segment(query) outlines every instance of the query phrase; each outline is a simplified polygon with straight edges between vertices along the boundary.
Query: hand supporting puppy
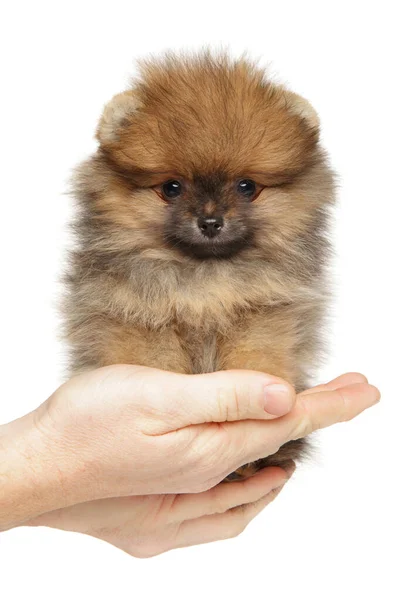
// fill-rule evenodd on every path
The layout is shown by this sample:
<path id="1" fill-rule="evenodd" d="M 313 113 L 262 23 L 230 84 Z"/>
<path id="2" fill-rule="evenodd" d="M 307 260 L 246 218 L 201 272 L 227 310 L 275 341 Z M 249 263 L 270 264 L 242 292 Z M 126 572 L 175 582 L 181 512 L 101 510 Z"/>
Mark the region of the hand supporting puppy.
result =
<path id="1" fill-rule="evenodd" d="M 277 467 L 271 467 L 263 470 L 245 481 L 229 483 L 222 483 L 211 489 L 201 493 L 181 494 L 155 494 L 103 499 L 76 505 L 44 514 L 26 523 L 31 526 L 44 526 L 82 533 L 104 540 L 134 556 L 141 558 L 150 557 L 176 548 L 205 543 L 234 537 L 241 533 L 253 518 L 263 510 L 280 492 L 294 470 L 294 466 L 288 473 Z"/>
<path id="2" fill-rule="evenodd" d="M 245 462 L 270 454 L 288 440 L 304 436 L 315 429 L 352 418 L 379 400 L 379 392 L 360 375 L 347 375 L 331 383 L 300 394 L 293 409 L 294 391 L 288 384 L 261 373 L 237 371 L 188 376 L 139 367 L 112 366 L 74 378 L 62 386 L 37 410 L 1 429 L 6 468 L 0 510 L 2 529 L 21 524 L 42 524 L 80 531 L 106 539 L 136 555 L 154 554 L 173 547 L 228 537 L 239 532 L 263 506 L 267 504 L 289 476 L 279 468 L 269 468 L 250 481 L 220 485 L 210 490 L 230 472 Z M 264 410 L 272 405 L 276 414 L 288 413 L 277 420 Z M 270 385 L 280 383 L 283 387 L 274 394 Z M 257 503 L 244 508 L 230 509 L 250 502 Z M 214 533 L 205 525 L 212 522 Z M 39 519 L 28 521 L 41 514 Z"/>

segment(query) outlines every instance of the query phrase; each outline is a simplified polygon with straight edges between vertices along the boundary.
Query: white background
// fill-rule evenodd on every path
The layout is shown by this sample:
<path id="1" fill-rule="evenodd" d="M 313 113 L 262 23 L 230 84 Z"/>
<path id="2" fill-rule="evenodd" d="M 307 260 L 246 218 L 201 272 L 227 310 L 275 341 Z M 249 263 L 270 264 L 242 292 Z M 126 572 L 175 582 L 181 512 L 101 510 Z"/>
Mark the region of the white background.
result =
<path id="1" fill-rule="evenodd" d="M 340 175 L 339 202 L 333 236 L 337 252 L 334 267 L 336 282 L 335 313 L 332 318 L 330 359 L 316 379 L 324 381 L 350 369 L 364 372 L 382 391 L 382 403 L 353 421 L 319 433 L 320 452 L 315 464 L 300 468 L 279 498 L 237 539 L 176 551 L 146 561 L 135 559 L 105 543 L 81 535 L 42 529 L 20 528 L 0 535 L 0 595 L 4 600 L 25 599 L 226 598 L 307 599 L 400 598 L 398 579 L 399 498 L 397 494 L 399 395 L 398 375 L 399 351 L 398 283 L 399 269 L 399 66 L 394 54 L 399 51 L 396 2 L 210 1 L 94 2 L 26 2 L 4 3 L 0 17 L 1 92 L 0 96 L 1 316 L 2 382 L 0 399 L 0 422 L 7 422 L 33 409 L 49 395 L 61 382 L 62 350 L 56 339 L 57 280 L 67 239 L 66 226 L 71 210 L 65 191 L 70 168 L 94 149 L 93 132 L 104 102 L 123 89 L 134 69 L 134 57 L 169 48 L 196 48 L 205 43 L 229 46 L 235 55 L 243 50 L 272 64 L 272 71 L 298 92 L 311 99 L 321 116 L 324 142 Z"/>

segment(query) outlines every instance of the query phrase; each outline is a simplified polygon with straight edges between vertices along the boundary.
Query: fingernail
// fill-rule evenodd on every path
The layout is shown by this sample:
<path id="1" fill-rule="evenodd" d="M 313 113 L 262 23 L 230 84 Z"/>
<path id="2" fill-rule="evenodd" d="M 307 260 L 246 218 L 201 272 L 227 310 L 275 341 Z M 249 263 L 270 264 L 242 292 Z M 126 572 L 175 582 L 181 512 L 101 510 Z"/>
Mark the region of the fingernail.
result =
<path id="1" fill-rule="evenodd" d="M 290 390 L 288 387 L 282 384 L 272 384 L 265 387 L 264 398 L 264 410 L 270 414 L 277 416 L 281 416 L 286 414 L 290 411 L 292 404 L 292 400 Z"/>

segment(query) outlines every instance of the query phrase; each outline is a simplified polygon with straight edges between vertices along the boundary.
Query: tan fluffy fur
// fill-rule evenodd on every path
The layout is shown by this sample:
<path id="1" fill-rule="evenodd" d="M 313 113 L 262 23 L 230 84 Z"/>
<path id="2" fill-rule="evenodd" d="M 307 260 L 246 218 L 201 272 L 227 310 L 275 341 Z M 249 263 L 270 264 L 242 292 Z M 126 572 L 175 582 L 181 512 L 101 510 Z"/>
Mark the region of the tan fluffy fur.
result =
<path id="1" fill-rule="evenodd" d="M 98 152 L 78 168 L 73 185 L 79 208 L 75 226 L 78 243 L 67 279 L 68 291 L 64 308 L 66 333 L 71 349 L 71 374 L 113 363 L 141 364 L 184 373 L 195 373 L 234 368 L 261 370 L 282 377 L 303 390 L 319 356 L 321 322 L 327 294 L 324 271 L 328 250 L 326 235 L 327 218 L 333 198 L 332 175 L 318 141 L 320 122 L 309 102 L 269 81 L 261 69 L 245 59 L 231 60 L 226 56 L 203 53 L 194 57 L 170 55 L 141 64 L 141 75 L 127 91 L 115 97 L 105 109 L 97 130 Z M 180 177 L 191 190 L 197 177 L 212 178 L 215 173 L 223 173 L 222 194 L 226 194 L 225 217 L 240 221 L 239 210 L 230 183 L 241 177 L 253 178 L 261 188 L 258 196 L 246 209 L 246 226 L 252 230 L 252 241 L 231 257 L 198 259 L 187 254 L 169 242 L 164 229 L 171 207 L 160 199 L 157 189 L 166 180 Z M 300 441 L 283 448 L 277 455 L 256 465 L 284 464 L 300 455 L 304 445 Z M 209 196 L 201 207 L 211 214 L 219 200 Z M 189 208 L 182 206 L 179 219 L 191 219 Z"/>

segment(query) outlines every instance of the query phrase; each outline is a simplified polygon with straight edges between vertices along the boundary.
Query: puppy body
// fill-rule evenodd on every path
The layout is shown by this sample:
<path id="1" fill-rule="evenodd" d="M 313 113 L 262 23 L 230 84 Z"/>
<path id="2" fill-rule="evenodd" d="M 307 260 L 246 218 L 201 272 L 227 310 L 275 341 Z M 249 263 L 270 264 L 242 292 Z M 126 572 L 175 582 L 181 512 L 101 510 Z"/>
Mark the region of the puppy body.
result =
<path id="1" fill-rule="evenodd" d="M 184 373 L 200 373 L 224 369 L 243 368 L 268 372 L 292 382 L 299 391 L 306 387 L 310 369 L 314 370 L 321 348 L 320 330 L 327 296 L 324 269 L 329 250 L 326 233 L 329 208 L 333 200 L 333 177 L 318 142 L 318 118 L 308 102 L 266 80 L 264 73 L 245 59 L 234 61 L 207 53 L 189 58 L 173 56 L 142 64 L 142 76 L 129 90 L 115 97 L 105 109 L 98 130 L 99 149 L 95 155 L 78 168 L 73 185 L 79 208 L 75 228 L 78 243 L 67 278 L 68 293 L 64 304 L 65 330 L 71 349 L 71 374 L 114 363 L 133 363 Z M 244 476 L 267 464 L 284 465 L 300 456 L 305 444 L 301 440 L 286 445 L 277 454 L 239 472 Z"/>

